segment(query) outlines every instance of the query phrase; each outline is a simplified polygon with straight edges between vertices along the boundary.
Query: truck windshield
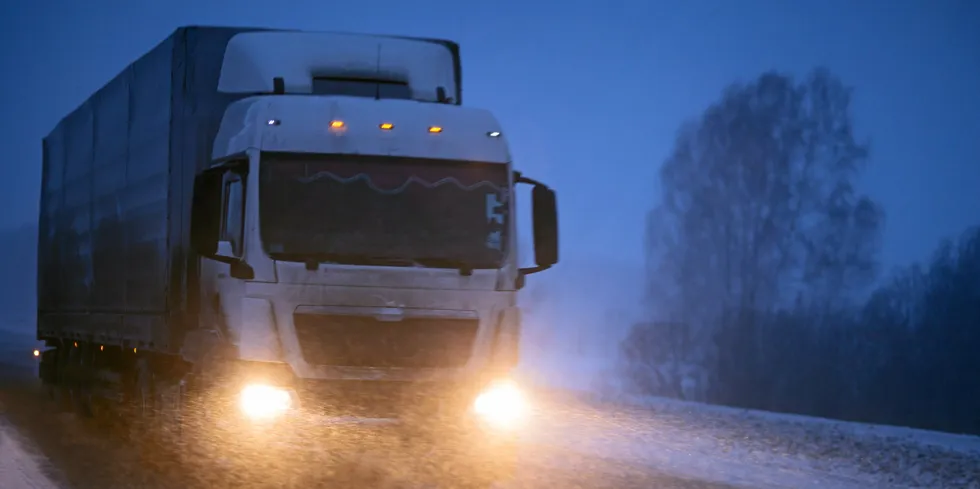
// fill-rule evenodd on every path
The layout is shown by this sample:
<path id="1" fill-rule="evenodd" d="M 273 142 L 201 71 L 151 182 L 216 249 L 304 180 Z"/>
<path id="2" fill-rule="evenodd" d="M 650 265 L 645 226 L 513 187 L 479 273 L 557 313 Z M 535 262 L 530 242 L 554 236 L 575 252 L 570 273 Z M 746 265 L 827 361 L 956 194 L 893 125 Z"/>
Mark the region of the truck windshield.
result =
<path id="1" fill-rule="evenodd" d="M 500 268 L 508 239 L 508 167 L 502 164 L 355 155 L 312 155 L 264 153 L 259 182 L 261 232 L 265 249 L 274 259 L 372 265 L 391 265 L 470 269 Z"/>

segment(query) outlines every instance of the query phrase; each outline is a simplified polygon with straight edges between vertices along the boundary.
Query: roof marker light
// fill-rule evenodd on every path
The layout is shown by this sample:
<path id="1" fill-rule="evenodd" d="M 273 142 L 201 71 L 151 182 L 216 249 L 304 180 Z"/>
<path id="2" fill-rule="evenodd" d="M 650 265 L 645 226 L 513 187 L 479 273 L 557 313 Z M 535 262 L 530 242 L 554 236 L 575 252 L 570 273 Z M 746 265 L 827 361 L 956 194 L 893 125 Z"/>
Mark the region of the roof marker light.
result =
<path id="1" fill-rule="evenodd" d="M 277 119 L 271 119 L 267 121 L 267 125 L 272 126 L 276 126 L 280 125 L 281 121 Z"/>
<path id="2" fill-rule="evenodd" d="M 439 126 L 431 126 L 427 129 L 429 133 L 441 133 L 443 130 L 443 128 Z"/>
<path id="3" fill-rule="evenodd" d="M 487 133 L 487 136 L 494 138 L 501 136 L 501 133 L 498 131 L 491 131 Z"/>
<path id="4" fill-rule="evenodd" d="M 387 131 L 393 129 L 393 124 L 391 123 L 386 122 L 384 123 L 379 124 L 379 129 Z"/>
<path id="5" fill-rule="evenodd" d="M 340 129 L 345 127 L 345 123 L 343 121 L 339 120 L 332 120 L 330 123 L 330 128 L 336 129 Z"/>

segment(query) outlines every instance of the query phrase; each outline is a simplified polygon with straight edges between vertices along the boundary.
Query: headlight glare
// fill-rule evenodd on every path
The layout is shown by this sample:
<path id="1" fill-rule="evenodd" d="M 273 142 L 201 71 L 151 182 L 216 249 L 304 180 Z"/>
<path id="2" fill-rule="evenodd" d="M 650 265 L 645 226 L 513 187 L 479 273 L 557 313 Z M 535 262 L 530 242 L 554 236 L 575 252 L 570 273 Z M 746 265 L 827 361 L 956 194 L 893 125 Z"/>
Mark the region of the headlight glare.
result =
<path id="1" fill-rule="evenodd" d="M 499 428 L 511 428 L 518 424 L 526 416 L 528 409 L 528 404 L 524 395 L 515 382 L 509 381 L 500 381 L 492 384 L 476 397 L 473 406 L 474 412 L 483 420 Z"/>
<path id="2" fill-rule="evenodd" d="M 283 414 L 292 407 L 292 398 L 289 391 L 284 389 L 262 384 L 251 384 L 244 387 L 240 394 L 239 406 L 243 414 L 254 420 L 262 420 L 275 418 Z"/>

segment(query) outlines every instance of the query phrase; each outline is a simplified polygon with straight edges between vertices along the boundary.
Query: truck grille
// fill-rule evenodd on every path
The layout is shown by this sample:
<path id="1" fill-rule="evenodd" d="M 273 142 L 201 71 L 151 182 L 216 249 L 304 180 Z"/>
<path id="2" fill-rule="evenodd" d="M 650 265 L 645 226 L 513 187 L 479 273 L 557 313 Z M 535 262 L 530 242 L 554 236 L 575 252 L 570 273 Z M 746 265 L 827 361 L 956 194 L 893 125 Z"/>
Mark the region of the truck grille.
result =
<path id="1" fill-rule="evenodd" d="M 470 357 L 478 328 L 478 320 L 455 318 L 405 318 L 399 321 L 382 321 L 369 316 L 306 314 L 294 314 L 294 323 L 302 353 L 307 362 L 314 365 L 362 367 L 445 368 L 463 367 Z"/>

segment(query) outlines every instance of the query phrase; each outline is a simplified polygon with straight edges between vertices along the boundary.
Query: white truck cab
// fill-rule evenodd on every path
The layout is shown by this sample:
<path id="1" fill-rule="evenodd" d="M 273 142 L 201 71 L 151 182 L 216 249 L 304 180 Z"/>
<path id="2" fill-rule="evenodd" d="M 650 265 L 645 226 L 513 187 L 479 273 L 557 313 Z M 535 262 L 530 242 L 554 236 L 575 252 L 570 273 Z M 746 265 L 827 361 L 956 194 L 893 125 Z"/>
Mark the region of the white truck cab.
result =
<path id="1" fill-rule="evenodd" d="M 458 92 L 449 70 L 428 69 L 421 75 L 399 66 L 412 49 L 432 49 L 425 44 L 396 44 L 401 56 L 387 66 L 380 62 L 362 76 L 310 77 L 323 57 L 308 49 L 319 33 L 243 33 L 230 40 L 219 89 L 256 94 L 228 106 L 213 146 L 213 164 L 197 177 L 192 213 L 192 244 L 201 257 L 201 305 L 211 308 L 216 335 L 231 345 L 238 361 L 287 366 L 299 382 L 356 381 L 440 383 L 495 386 L 481 396 L 474 394 L 471 406 L 491 418 L 509 418 L 521 407 L 508 372 L 516 365 L 520 318 L 515 296 L 527 274 L 543 270 L 557 262 L 557 221 L 554 191 L 515 172 L 504 131 L 489 111 L 457 105 L 445 94 Z M 514 185 L 532 184 L 536 268 L 518 267 Z M 256 404 L 278 395 L 283 401 L 264 409 L 242 406 L 261 415 L 287 410 L 297 395 L 293 392 L 252 397 Z M 242 392 L 286 392 L 286 388 L 246 378 Z M 307 53 L 291 59 L 261 56 L 268 51 Z M 317 91 L 317 79 L 329 86 Z"/>
<path id="2" fill-rule="evenodd" d="M 98 415 L 107 405 L 141 437 L 182 438 L 170 446 L 181 456 L 234 450 L 247 467 L 254 460 L 305 463 L 295 451 L 276 453 L 273 447 L 299 445 L 333 455 L 338 436 L 319 430 L 320 422 L 342 419 L 398 426 L 382 435 L 412 442 L 406 447 L 371 436 L 347 436 L 348 446 L 381 445 L 395 456 L 419 461 L 421 450 L 439 449 L 439 467 L 458 466 L 477 487 L 506 476 L 516 463 L 515 438 L 527 402 L 510 374 L 517 362 L 520 316 L 515 297 L 526 276 L 558 262 L 555 192 L 514 171 L 505 131 L 488 111 L 462 106 L 460 47 L 447 40 L 241 28 L 188 26 L 179 28 L 70 112 L 44 139 L 38 249 L 38 337 L 47 347 L 38 353 L 40 379 L 79 414 Z M 536 267 L 518 267 L 514 187 L 530 184 Z M 461 484 L 449 470 L 452 488 Z"/>

